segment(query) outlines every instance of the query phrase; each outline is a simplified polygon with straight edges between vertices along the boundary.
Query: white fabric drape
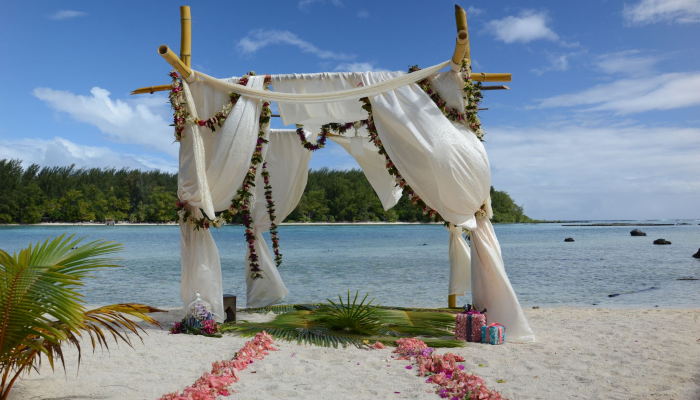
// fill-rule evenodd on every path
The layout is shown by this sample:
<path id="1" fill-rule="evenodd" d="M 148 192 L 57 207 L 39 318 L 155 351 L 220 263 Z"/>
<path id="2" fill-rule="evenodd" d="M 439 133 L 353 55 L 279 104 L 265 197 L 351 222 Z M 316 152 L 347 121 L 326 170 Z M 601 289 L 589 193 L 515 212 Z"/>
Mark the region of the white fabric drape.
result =
<path id="1" fill-rule="evenodd" d="M 320 93 L 300 94 L 285 93 L 278 90 L 272 93 L 249 87 L 233 84 L 225 80 L 215 78 L 201 72 L 192 70 L 192 73 L 204 79 L 212 85 L 222 90 L 235 92 L 251 98 L 263 99 L 280 103 L 289 103 L 306 104 L 335 102 L 373 96 L 386 91 L 390 91 L 404 86 L 410 83 L 418 81 L 436 73 L 450 64 L 450 60 L 410 74 L 399 73 L 393 76 L 391 80 L 386 80 L 372 88 L 362 87 L 345 90 Z"/>
<path id="2" fill-rule="evenodd" d="M 476 225 L 474 214 L 490 195 L 490 169 L 485 149 L 477 137 L 463 124 L 450 122 L 423 90 L 414 83 L 370 98 L 374 121 L 385 150 L 404 178 L 426 204 L 437 211 L 446 220 L 458 226 L 473 229 Z M 393 77 L 397 73 L 363 73 L 364 85 L 371 85 Z"/>
<path id="3" fill-rule="evenodd" d="M 471 259 L 470 254 L 471 250 L 462 234 L 464 229 L 450 224 L 447 229 L 450 233 L 449 242 L 450 277 L 448 291 L 449 295 L 465 296 L 466 292 L 471 290 Z"/>
<path id="4" fill-rule="evenodd" d="M 351 151 L 351 144 L 349 138 L 341 137 L 329 137 L 334 142 L 339 144 L 358 162 L 365 176 L 368 180 L 377 194 L 383 206 L 384 210 L 388 210 L 397 204 L 402 195 L 402 190 L 396 184 L 395 179 L 387 172 L 385 157 L 379 154 L 377 148 L 367 138 L 363 138 L 363 155 L 353 155 Z"/>
<path id="5" fill-rule="evenodd" d="M 181 296 L 184 308 L 196 299 L 196 293 L 200 293 L 202 299 L 208 302 L 212 307 L 212 312 L 218 322 L 224 321 L 222 278 L 218 250 L 210 231 L 206 229 L 194 230 L 192 225 L 187 223 L 180 223 L 181 243 Z M 198 207 L 188 207 L 195 218 L 201 218 L 202 214 Z"/>
<path id="6" fill-rule="evenodd" d="M 472 281 L 471 286 L 473 302 L 478 309 L 487 308 L 487 323 L 498 322 L 507 327 L 507 340 L 514 342 L 535 342 L 535 337 L 525 317 L 518 300 L 505 271 L 500 246 L 489 218 L 477 218 L 477 228 L 471 231 L 472 265 Z"/>
<path id="7" fill-rule="evenodd" d="M 215 211 L 225 210 L 243 182 L 257 138 L 261 105 L 259 100 L 241 97 L 221 128 L 214 135 L 207 129 L 190 124 L 181 141 L 178 177 L 178 199 L 189 202 L 189 208 L 195 217 L 201 218 L 200 208 L 213 220 Z M 181 254 L 182 272 L 181 295 L 184 307 L 196 299 L 196 292 L 200 293 L 202 299 L 210 303 L 217 320 L 224 320 L 221 272 L 218 250 L 209 231 L 205 229 L 194 231 L 192 225 L 181 224 Z M 215 114 L 228 99 L 228 95 L 201 82 L 190 84 L 183 82 L 188 111 L 193 118 L 201 115 L 203 119 Z M 247 86 L 262 88 L 264 77 L 252 77 Z"/>
<path id="8" fill-rule="evenodd" d="M 270 183 L 275 209 L 276 225 L 284 220 L 295 208 L 302 196 L 307 182 L 309 161 L 312 153 L 301 146 L 294 130 L 271 130 L 268 135 L 269 141 L 264 152 L 264 156 L 267 168 L 270 175 Z M 264 307 L 277 303 L 289 293 L 280 275 L 272 255 L 263 237 L 263 233 L 268 231 L 271 225 L 264 190 L 264 183 L 261 174 L 263 168 L 259 167 L 256 179 L 255 200 L 252 207 L 253 230 L 256 237 L 255 246 L 259 265 L 263 279 L 252 280 L 251 276 L 250 265 L 247 252 L 245 267 L 247 290 L 246 307 Z M 316 134 L 309 134 L 306 139 L 312 141 L 316 139 Z"/>

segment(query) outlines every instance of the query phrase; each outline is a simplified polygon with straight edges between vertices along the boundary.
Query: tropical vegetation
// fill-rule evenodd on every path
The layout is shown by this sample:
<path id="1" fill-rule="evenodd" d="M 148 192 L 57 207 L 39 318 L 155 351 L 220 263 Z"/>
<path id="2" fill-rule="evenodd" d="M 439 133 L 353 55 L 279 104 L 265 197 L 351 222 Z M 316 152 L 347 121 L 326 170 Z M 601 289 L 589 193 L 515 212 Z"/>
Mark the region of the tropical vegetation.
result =
<path id="1" fill-rule="evenodd" d="M 162 311 L 140 304 L 117 304 L 87 310 L 81 294 L 76 290 L 82 285 L 82 281 L 98 268 L 117 267 L 111 255 L 121 249 L 121 245 L 101 240 L 83 244 L 81 240 L 63 235 L 28 247 L 12 255 L 0 249 L 0 399 L 5 400 L 17 379 L 22 373 L 37 370 L 44 356 L 53 370 L 57 359 L 65 368 L 63 345 L 70 344 L 78 349 L 78 364 L 80 360 L 81 338 L 87 336 L 93 348 L 97 346 L 108 348 L 107 335 L 111 335 L 117 342 L 121 341 L 131 346 L 130 332 L 141 338 L 139 331 L 144 332 L 138 324 L 128 317 L 133 317 L 159 327 L 158 322 L 146 314 Z"/>
<path id="2" fill-rule="evenodd" d="M 103 222 L 107 219 L 136 222 L 164 222 L 177 221 L 175 204 L 177 200 L 177 175 L 166 172 L 108 168 L 77 168 L 73 165 L 61 167 L 42 167 L 34 163 L 23 169 L 21 160 L 13 159 L 0 161 L 0 223 L 25 223 L 91 221 Z M 385 221 L 426 222 L 430 219 L 404 196 L 395 207 L 386 211 L 361 170 L 334 170 L 324 168 L 310 171 L 306 188 L 299 204 L 287 218 L 286 222 L 342 222 Z M 491 188 L 491 195 L 494 212 L 493 222 L 535 222 L 526 216 L 523 209 L 507 193 Z"/>
<path id="3" fill-rule="evenodd" d="M 453 312 L 439 312 L 435 310 L 425 310 L 383 307 L 372 304 L 373 299 L 366 303 L 367 295 L 358 303 L 358 291 L 352 300 L 349 290 L 345 302 L 340 295 L 338 304 L 329 299 L 327 303 L 273 306 L 257 309 L 247 309 L 243 312 L 272 312 L 277 314 L 274 320 L 266 322 L 254 322 L 240 321 L 235 324 L 225 324 L 221 330 L 237 332 L 245 337 L 251 337 L 263 330 L 277 339 L 326 347 L 333 347 L 353 345 L 359 347 L 378 342 L 394 346 L 399 338 L 418 336 L 432 347 L 460 347 L 464 342 L 454 340 L 455 317 Z"/>

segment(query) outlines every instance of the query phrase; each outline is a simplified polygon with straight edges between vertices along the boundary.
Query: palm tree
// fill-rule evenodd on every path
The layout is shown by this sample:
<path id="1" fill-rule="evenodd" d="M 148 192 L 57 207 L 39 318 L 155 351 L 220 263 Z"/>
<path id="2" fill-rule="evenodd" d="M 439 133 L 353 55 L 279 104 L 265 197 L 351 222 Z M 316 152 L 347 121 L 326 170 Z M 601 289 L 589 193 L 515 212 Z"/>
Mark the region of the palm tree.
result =
<path id="1" fill-rule="evenodd" d="M 115 341 L 122 341 L 131 346 L 129 331 L 141 339 L 139 331 L 146 332 L 127 316 L 142 320 L 159 327 L 159 323 L 146 314 L 163 311 L 141 304 L 117 304 L 86 311 L 83 297 L 77 290 L 82 284 L 82 279 L 98 268 L 117 267 L 114 263 L 115 259 L 109 256 L 123 248 L 121 244 L 99 240 L 78 246 L 82 239 L 64 238 L 66 234 L 38 243 L 10 256 L 7 252 L 0 250 L 0 373 L 2 377 L 0 388 L 0 400 L 6 400 L 13 385 L 22 372 L 28 372 L 31 368 L 38 370 L 43 355 L 47 358 L 53 371 L 55 359 L 59 359 L 65 370 L 62 346 L 67 343 L 75 345 L 78 350 L 80 363 L 80 338 L 87 333 L 94 351 L 98 343 L 101 347 L 108 347 L 106 334 L 111 334 Z"/>

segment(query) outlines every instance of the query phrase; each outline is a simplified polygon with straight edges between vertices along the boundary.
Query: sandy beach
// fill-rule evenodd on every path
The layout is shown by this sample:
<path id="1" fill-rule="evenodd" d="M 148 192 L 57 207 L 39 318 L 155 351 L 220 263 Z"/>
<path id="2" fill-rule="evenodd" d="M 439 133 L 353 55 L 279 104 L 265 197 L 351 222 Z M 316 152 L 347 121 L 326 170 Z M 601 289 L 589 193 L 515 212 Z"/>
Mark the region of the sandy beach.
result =
<path id="1" fill-rule="evenodd" d="M 488 386 L 510 399 L 700 399 L 700 309 L 615 309 L 544 308 L 525 310 L 537 338 L 537 343 L 523 345 L 510 343 L 500 346 L 469 344 L 466 348 L 447 350 L 464 355 L 466 370 L 483 377 Z M 40 371 L 19 381 L 9 397 L 14 400 L 49 399 L 153 399 L 191 384 L 217 360 L 230 359 L 246 340 L 230 334 L 221 339 L 172 334 L 148 327 L 143 345 L 137 340 L 132 349 L 125 345 L 111 346 L 109 351 L 83 351 L 83 362 L 77 372 L 77 353 L 74 348 L 66 352 L 67 373 L 59 369 L 54 374 L 45 363 Z M 425 380 L 406 368 L 407 362 L 392 359 L 391 347 L 383 350 L 331 349 L 277 341 L 278 350 L 242 373 L 241 380 L 232 386 L 236 393 L 229 398 L 250 399 L 300 398 L 319 399 L 440 399 Z M 168 327 L 181 316 L 180 309 L 158 317 Z M 239 319 L 254 320 L 270 316 L 239 314 Z"/>

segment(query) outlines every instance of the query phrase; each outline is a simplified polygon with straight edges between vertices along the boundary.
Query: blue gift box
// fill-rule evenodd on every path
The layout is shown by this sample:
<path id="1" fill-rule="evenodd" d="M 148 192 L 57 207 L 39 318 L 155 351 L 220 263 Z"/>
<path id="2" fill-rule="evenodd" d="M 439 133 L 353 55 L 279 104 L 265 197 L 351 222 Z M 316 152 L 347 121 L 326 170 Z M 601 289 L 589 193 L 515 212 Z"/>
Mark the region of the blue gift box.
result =
<path id="1" fill-rule="evenodd" d="M 488 343 L 493 345 L 497 345 L 505 343 L 506 338 L 506 329 L 503 325 L 496 323 L 489 324 L 491 325 L 481 327 L 481 333 L 482 343 Z"/>

